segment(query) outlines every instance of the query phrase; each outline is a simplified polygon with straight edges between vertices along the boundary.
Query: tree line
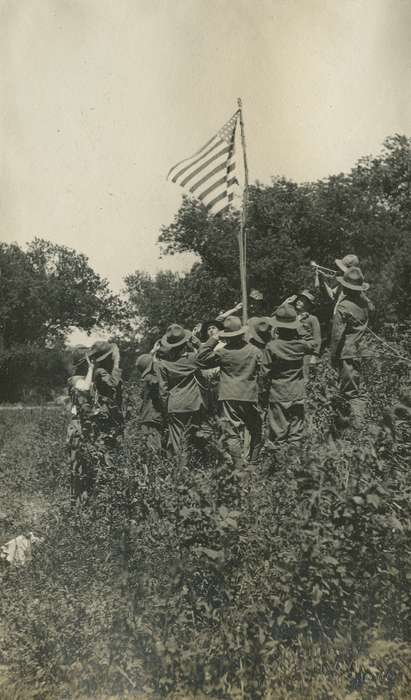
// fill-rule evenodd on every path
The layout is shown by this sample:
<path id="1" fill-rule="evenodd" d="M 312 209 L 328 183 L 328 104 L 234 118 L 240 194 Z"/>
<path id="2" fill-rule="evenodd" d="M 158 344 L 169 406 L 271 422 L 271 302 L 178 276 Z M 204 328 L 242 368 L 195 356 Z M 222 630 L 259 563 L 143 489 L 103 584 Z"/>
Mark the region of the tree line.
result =
<path id="1" fill-rule="evenodd" d="M 36 238 L 24 249 L 16 244 L 0 244 L 0 372 L 3 377 L 0 400 L 18 399 L 22 385 L 31 386 L 41 377 L 60 377 L 59 386 L 65 378 L 63 355 L 64 342 L 72 326 L 88 332 L 100 327 L 134 348 L 144 347 L 144 337 L 150 342 L 150 333 L 163 332 L 172 320 L 189 327 L 231 305 L 240 299 L 237 241 L 238 215 L 211 217 L 197 200 L 185 197 L 172 223 L 161 228 L 158 241 L 163 256 L 189 252 L 196 255 L 197 260 L 188 273 L 160 272 L 153 276 L 139 269 L 126 277 L 123 295 L 114 294 L 106 281 L 94 271 L 85 256 L 69 248 Z M 411 138 L 397 134 L 386 139 L 379 155 L 362 157 L 349 172 L 330 176 L 314 182 L 298 183 L 283 177 L 273 177 L 270 184 L 256 183 L 250 187 L 248 210 L 248 285 L 263 292 L 267 314 L 289 294 L 313 283 L 312 260 L 333 268 L 335 258 L 353 251 L 359 256 L 365 277 L 371 286 L 370 295 L 376 308 L 372 324 L 377 328 L 386 322 L 401 322 L 411 317 Z"/>

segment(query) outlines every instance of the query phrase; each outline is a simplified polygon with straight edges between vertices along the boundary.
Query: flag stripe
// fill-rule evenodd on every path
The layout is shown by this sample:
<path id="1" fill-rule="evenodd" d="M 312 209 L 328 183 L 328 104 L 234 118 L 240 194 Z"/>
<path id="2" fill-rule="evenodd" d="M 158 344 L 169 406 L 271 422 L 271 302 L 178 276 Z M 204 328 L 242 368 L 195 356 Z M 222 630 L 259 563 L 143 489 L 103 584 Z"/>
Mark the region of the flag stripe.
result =
<path id="1" fill-rule="evenodd" d="M 207 209 L 209 210 L 213 208 L 218 202 L 224 199 L 227 199 L 227 192 L 225 189 L 224 191 L 212 200 L 211 201 L 211 202 L 207 204 Z"/>
<path id="2" fill-rule="evenodd" d="M 200 156 L 198 157 L 198 153 L 190 158 L 186 159 L 179 164 L 180 166 L 184 162 L 193 161 L 189 163 L 184 167 L 180 170 L 171 178 L 173 182 L 176 182 L 186 171 L 206 157 L 211 153 L 217 148 L 221 146 L 225 142 L 221 139 L 218 139 L 211 148 L 210 148 Z M 169 175 L 177 167 L 176 165 L 170 172 Z"/>
<path id="3" fill-rule="evenodd" d="M 182 180 L 180 184 L 184 187 L 191 179 L 201 172 L 216 160 L 220 158 L 226 154 L 230 154 L 230 148 L 231 147 L 227 146 L 221 150 L 196 168 L 195 170 L 190 173 Z M 225 157 L 225 162 L 227 159 Z"/>
<path id="4" fill-rule="evenodd" d="M 222 185 L 226 185 L 227 187 L 231 185 L 236 182 L 236 178 L 232 178 L 227 183 L 227 177 L 225 176 L 213 183 L 205 190 L 199 195 L 199 199 L 202 200 L 208 196 L 213 190 Z M 236 166 L 233 164 L 232 169 Z"/>
<path id="5" fill-rule="evenodd" d="M 233 198 L 234 197 L 229 195 L 229 197 L 225 200 L 221 200 L 216 204 L 214 204 L 212 208 L 208 210 L 210 213 L 217 214 L 221 214 L 229 210 Z M 228 203 L 225 202 L 228 200 Z"/>
<path id="6" fill-rule="evenodd" d="M 214 136 L 202 147 L 191 156 L 181 160 L 170 169 L 166 179 L 168 179 L 172 171 L 176 169 L 178 167 L 183 163 L 196 157 L 209 146 L 219 135 L 218 134 Z"/>
<path id="7" fill-rule="evenodd" d="M 190 187 L 190 192 L 194 193 L 198 188 L 209 180 L 209 179 L 223 171 L 227 172 L 226 173 L 225 181 L 227 178 L 227 174 L 232 171 L 235 167 L 235 162 L 227 168 L 227 163 L 223 162 L 217 166 L 212 170 L 207 172 L 203 177 Z"/>

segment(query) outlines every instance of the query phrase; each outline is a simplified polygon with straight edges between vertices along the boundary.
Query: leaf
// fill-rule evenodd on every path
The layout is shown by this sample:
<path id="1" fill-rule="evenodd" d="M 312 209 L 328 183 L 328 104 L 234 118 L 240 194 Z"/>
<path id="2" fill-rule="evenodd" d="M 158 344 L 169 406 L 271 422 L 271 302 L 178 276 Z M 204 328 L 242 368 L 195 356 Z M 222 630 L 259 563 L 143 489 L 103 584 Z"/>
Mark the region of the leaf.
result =
<path id="1" fill-rule="evenodd" d="M 284 607 L 284 611 L 287 615 L 288 614 L 290 613 L 292 609 L 294 604 L 292 600 L 290 599 L 288 599 L 285 604 Z"/>
<path id="2" fill-rule="evenodd" d="M 353 496 L 352 499 L 355 504 L 359 505 L 363 505 L 364 503 L 364 499 L 360 496 Z"/>
<path id="3" fill-rule="evenodd" d="M 238 527 L 238 522 L 229 517 L 228 517 L 224 520 L 224 524 L 226 527 L 230 527 L 233 529 L 237 529 Z"/>
<path id="4" fill-rule="evenodd" d="M 330 555 L 326 555 L 324 558 L 324 562 L 330 564 L 334 565 L 338 565 L 339 563 L 339 561 L 334 557 Z"/>
<path id="5" fill-rule="evenodd" d="M 377 509 L 379 506 L 381 501 L 380 497 L 376 494 L 367 494 L 367 503 L 371 504 L 372 505 Z"/>
<path id="6" fill-rule="evenodd" d="M 391 526 L 396 530 L 403 531 L 404 529 L 403 525 L 402 524 L 398 519 L 396 516 L 392 515 L 391 518 Z"/>
<path id="7" fill-rule="evenodd" d="M 203 547 L 199 547 L 195 550 L 200 554 L 204 554 L 207 557 L 213 561 L 218 561 L 223 562 L 225 558 L 225 554 L 223 549 L 219 550 L 216 550 L 208 548 Z"/>
<path id="8" fill-rule="evenodd" d="M 320 603 L 323 596 L 323 592 L 318 585 L 319 584 L 315 584 L 312 591 L 312 596 L 313 604 L 316 606 Z"/>

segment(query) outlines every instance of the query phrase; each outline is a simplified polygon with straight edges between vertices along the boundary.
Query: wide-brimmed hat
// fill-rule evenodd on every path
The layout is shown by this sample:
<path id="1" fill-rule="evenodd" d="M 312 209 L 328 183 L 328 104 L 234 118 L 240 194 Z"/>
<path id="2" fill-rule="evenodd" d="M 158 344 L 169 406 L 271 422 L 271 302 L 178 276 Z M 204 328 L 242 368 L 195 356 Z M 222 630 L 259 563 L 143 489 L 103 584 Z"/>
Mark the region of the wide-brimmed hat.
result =
<path id="1" fill-rule="evenodd" d="M 315 300 L 315 296 L 310 291 L 305 289 L 301 292 L 297 294 L 297 298 L 299 297 L 309 301 L 312 304 L 314 304 Z"/>
<path id="2" fill-rule="evenodd" d="M 94 359 L 94 362 L 100 362 L 107 358 L 113 351 L 113 344 L 106 341 L 96 341 L 92 346 L 88 353 L 88 357 Z"/>
<path id="3" fill-rule="evenodd" d="M 297 314 L 295 308 L 290 304 L 284 304 L 278 308 L 273 319 L 271 319 L 271 325 L 275 328 L 280 328 L 297 329 L 301 326 L 297 318 Z"/>
<path id="4" fill-rule="evenodd" d="M 223 324 L 222 322 L 215 319 L 210 319 L 212 320 L 206 320 L 202 322 L 199 334 L 199 336 L 201 340 L 205 340 L 207 337 L 207 332 L 209 328 L 209 327 L 214 326 L 218 329 L 221 330 L 223 329 Z"/>
<path id="5" fill-rule="evenodd" d="M 254 289 L 253 289 L 250 291 L 249 298 L 254 300 L 259 301 L 263 300 L 263 295 L 261 291 Z"/>
<path id="6" fill-rule="evenodd" d="M 162 336 L 161 342 L 162 346 L 167 349 L 172 349 L 180 346 L 186 343 L 190 339 L 192 335 L 191 331 L 188 330 L 177 324 L 171 324 L 167 329 L 166 333 Z"/>
<path id="7" fill-rule="evenodd" d="M 369 288 L 368 284 L 364 282 L 363 275 L 361 271 L 358 267 L 352 267 L 347 270 L 344 275 L 336 278 L 339 283 L 344 287 L 356 291 L 365 291 Z"/>
<path id="8" fill-rule="evenodd" d="M 144 353 L 137 358 L 135 366 L 141 372 L 141 376 L 144 377 L 151 371 L 153 365 L 154 359 L 153 355 L 148 353 Z"/>
<path id="9" fill-rule="evenodd" d="M 335 263 L 344 274 L 349 268 L 355 267 L 359 267 L 359 258 L 354 254 L 349 254 L 340 259 L 335 259 Z"/>
<path id="10" fill-rule="evenodd" d="M 248 329 L 248 334 L 249 338 L 253 338 L 259 342 L 264 343 L 271 338 L 272 327 L 271 323 L 271 319 L 267 317 L 252 317 L 247 321 Z"/>
<path id="11" fill-rule="evenodd" d="M 238 317 L 234 316 L 229 316 L 224 320 L 223 329 L 219 334 L 220 337 L 226 338 L 244 335 L 247 330 L 247 326 L 243 326 L 241 321 Z"/>

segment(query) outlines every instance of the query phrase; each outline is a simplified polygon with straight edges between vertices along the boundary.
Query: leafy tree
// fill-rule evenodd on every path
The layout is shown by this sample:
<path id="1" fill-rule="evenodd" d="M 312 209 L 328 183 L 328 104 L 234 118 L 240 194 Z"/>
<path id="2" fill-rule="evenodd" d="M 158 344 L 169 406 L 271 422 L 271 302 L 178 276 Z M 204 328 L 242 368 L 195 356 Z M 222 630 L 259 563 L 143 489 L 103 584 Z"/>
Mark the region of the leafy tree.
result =
<path id="1" fill-rule="evenodd" d="M 88 331 L 97 325 L 110 325 L 121 313 L 121 304 L 117 297 L 110 292 L 108 282 L 100 277 L 90 266 L 86 257 L 72 249 L 36 238 L 24 251 L 16 244 L 4 244 L 0 244 L 0 324 L 6 348 L 14 344 L 34 341 L 42 344 L 62 339 L 72 326 Z"/>
<path id="2" fill-rule="evenodd" d="M 177 322 L 191 328 L 203 319 L 219 313 L 221 301 L 233 300 L 236 292 L 229 284 L 227 278 L 214 277 L 207 265 L 203 263 L 196 263 L 189 274 L 183 275 L 169 271 L 152 276 L 145 272 L 137 271 L 126 278 L 126 291 L 128 296 L 130 317 L 137 319 L 140 332 L 147 333 L 155 327 L 159 332 L 163 332 L 171 322 Z"/>

